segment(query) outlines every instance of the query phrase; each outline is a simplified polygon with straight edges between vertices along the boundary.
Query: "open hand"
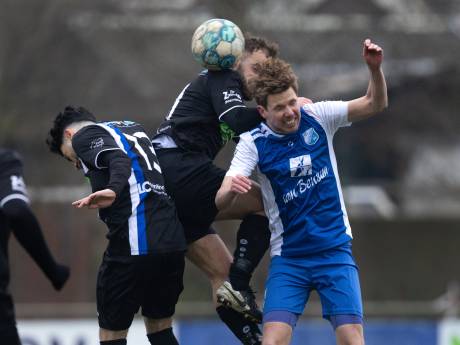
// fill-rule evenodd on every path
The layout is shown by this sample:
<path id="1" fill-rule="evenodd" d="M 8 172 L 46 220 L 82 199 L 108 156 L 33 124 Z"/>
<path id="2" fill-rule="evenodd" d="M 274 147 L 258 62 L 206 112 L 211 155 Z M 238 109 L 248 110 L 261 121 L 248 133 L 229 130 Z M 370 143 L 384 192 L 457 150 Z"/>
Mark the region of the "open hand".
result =
<path id="1" fill-rule="evenodd" d="M 115 201 L 116 195 L 114 191 L 110 189 L 104 189 L 91 194 L 88 196 L 72 203 L 76 208 L 80 208 L 87 207 L 88 209 L 105 208 L 111 206 L 114 201 Z"/>
<path id="2" fill-rule="evenodd" d="M 248 192 L 251 188 L 251 184 L 252 184 L 251 180 L 247 177 L 239 175 L 232 177 L 231 190 L 231 191 L 240 194 L 244 194 Z"/>

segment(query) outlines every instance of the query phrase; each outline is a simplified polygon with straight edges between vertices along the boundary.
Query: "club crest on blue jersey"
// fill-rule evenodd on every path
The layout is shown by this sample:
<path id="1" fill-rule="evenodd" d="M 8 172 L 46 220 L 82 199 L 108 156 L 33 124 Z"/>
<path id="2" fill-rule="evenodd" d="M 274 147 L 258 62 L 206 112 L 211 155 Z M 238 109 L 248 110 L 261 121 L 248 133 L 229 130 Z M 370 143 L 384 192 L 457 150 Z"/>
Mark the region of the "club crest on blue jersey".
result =
<path id="1" fill-rule="evenodd" d="M 298 157 L 290 158 L 289 162 L 290 164 L 291 177 L 297 177 L 311 175 L 312 173 L 312 166 L 311 159 L 310 155 L 303 155 Z"/>
<path id="2" fill-rule="evenodd" d="M 316 144 L 317 140 L 318 142 L 319 136 L 317 132 L 316 132 L 314 128 L 310 128 L 304 132 L 303 135 L 304 140 L 306 144 L 311 146 L 312 145 Z"/>

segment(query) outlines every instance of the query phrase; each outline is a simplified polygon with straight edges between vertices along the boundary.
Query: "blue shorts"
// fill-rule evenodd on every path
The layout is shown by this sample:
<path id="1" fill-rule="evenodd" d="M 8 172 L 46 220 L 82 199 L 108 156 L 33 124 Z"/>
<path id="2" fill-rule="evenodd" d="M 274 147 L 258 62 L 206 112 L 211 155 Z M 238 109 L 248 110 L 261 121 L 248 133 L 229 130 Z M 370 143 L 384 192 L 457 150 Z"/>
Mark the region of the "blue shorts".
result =
<path id="1" fill-rule="evenodd" d="M 311 291 L 316 290 L 319 294 L 322 306 L 323 317 L 330 320 L 331 315 L 356 315 L 362 318 L 362 305 L 358 271 L 351 252 L 351 245 L 347 243 L 340 247 L 334 248 L 318 253 L 302 257 L 290 257 L 274 256 L 271 261 L 268 278 L 266 284 L 264 311 L 264 315 L 274 311 L 286 311 L 298 315 L 302 314 L 309 297 Z"/>

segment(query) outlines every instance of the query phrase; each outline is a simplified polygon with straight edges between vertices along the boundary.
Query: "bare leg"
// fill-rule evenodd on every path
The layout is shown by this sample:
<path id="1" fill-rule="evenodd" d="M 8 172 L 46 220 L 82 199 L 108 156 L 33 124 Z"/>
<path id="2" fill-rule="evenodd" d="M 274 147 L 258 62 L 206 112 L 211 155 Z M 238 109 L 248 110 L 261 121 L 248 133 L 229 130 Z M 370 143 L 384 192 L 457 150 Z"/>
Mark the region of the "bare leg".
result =
<path id="1" fill-rule="evenodd" d="M 101 328 L 99 330 L 99 335 L 100 341 L 106 341 L 113 340 L 124 339 L 126 338 L 128 333 L 128 329 L 119 331 L 114 331 Z"/>
<path id="2" fill-rule="evenodd" d="M 217 306 L 216 295 L 217 288 L 227 279 L 232 260 L 232 256 L 222 240 L 217 234 L 209 234 L 190 244 L 189 244 L 186 256 L 192 262 L 204 272 L 210 280 L 213 292 L 213 301 Z"/>
<path id="3" fill-rule="evenodd" d="M 264 324 L 262 345 L 287 345 L 290 343 L 292 335 L 292 330 L 291 326 L 285 323 L 281 322 L 268 322 Z"/>
<path id="4" fill-rule="evenodd" d="M 336 340 L 338 345 L 364 345 L 363 326 L 360 324 L 347 324 L 337 327 L 336 332 L 335 330 L 336 336 Z"/>
<path id="5" fill-rule="evenodd" d="M 147 334 L 160 332 L 161 331 L 172 327 L 172 318 L 153 319 L 144 317 L 144 322 Z"/>

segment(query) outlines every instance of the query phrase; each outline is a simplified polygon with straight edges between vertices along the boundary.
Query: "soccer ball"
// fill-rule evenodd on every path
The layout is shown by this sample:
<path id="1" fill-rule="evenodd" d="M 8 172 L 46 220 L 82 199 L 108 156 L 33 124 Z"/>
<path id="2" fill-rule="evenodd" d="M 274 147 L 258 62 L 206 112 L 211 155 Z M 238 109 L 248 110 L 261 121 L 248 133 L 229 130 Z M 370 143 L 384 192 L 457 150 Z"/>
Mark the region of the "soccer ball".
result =
<path id="1" fill-rule="evenodd" d="M 231 21 L 224 19 L 210 19 L 199 26 L 195 31 L 192 38 L 191 47 L 193 56 L 204 68 L 211 70 L 215 70 L 230 69 L 242 54 L 244 49 L 244 37 L 240 29 Z"/>

